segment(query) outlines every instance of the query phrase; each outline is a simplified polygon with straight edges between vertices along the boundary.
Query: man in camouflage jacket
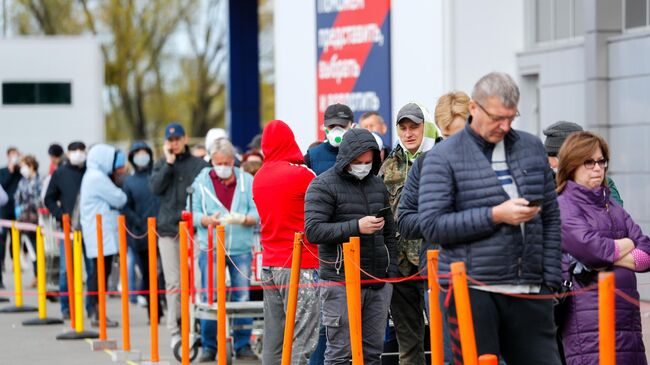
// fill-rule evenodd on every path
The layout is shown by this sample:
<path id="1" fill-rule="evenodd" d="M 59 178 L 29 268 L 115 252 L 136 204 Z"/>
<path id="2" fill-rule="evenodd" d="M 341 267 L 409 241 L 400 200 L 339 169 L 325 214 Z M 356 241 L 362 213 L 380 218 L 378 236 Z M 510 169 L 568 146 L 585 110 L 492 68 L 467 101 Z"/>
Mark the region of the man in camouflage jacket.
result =
<path id="1" fill-rule="evenodd" d="M 415 103 L 409 103 L 400 109 L 396 122 L 399 143 L 383 164 L 379 174 L 386 186 L 389 193 L 389 201 L 394 217 L 397 218 L 397 207 L 410 169 L 416 158 L 433 147 L 437 135 L 437 131 L 434 124 L 429 122 L 428 113 L 425 108 Z M 391 315 L 395 326 L 399 347 L 400 364 L 425 365 L 424 346 L 424 336 L 425 330 L 423 313 L 424 309 L 423 281 L 418 279 L 393 284 L 394 289 L 391 304 Z M 397 232 L 397 247 L 398 255 L 397 260 L 400 277 L 418 274 L 421 239 L 409 240 L 404 238 Z"/>

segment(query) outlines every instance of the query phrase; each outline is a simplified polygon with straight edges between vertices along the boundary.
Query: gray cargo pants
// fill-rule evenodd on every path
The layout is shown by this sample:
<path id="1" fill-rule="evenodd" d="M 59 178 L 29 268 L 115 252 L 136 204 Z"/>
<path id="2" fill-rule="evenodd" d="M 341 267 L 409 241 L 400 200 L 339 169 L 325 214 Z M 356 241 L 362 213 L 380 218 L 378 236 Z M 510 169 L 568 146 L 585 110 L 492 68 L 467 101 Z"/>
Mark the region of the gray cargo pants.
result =
<path id="1" fill-rule="evenodd" d="M 322 323 L 326 327 L 327 347 L 325 353 L 325 365 L 346 365 L 350 363 L 351 357 L 351 352 L 347 303 L 346 287 L 342 285 L 335 285 L 331 286 L 325 285 L 320 290 L 322 309 Z M 386 326 L 393 288 L 391 283 L 387 283 L 380 289 L 361 288 L 362 341 L 364 364 L 369 365 L 380 365 L 383 349 Z M 322 280 L 321 283 L 334 283 Z"/>
<path id="2" fill-rule="evenodd" d="M 291 269 L 278 267 L 264 267 L 262 271 L 262 277 L 264 293 L 264 330 L 262 360 L 262 365 L 276 365 L 281 363 L 286 315 Z M 293 339 L 291 365 L 307 365 L 311 354 L 315 349 L 318 338 L 318 331 L 320 311 L 319 300 L 319 289 L 316 285 L 318 281 L 317 269 L 300 269 L 300 285 L 315 284 L 311 286 L 299 288 Z"/>

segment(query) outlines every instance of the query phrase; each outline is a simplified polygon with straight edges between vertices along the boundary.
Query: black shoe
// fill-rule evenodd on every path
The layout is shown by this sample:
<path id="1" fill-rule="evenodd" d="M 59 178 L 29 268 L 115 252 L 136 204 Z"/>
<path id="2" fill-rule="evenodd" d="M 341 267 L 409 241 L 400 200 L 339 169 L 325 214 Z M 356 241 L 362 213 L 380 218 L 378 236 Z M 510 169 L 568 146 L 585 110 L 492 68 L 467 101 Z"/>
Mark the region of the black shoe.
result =
<path id="1" fill-rule="evenodd" d="M 254 353 L 249 345 L 248 345 L 239 349 L 236 354 L 236 358 L 239 360 L 259 360 L 258 356 Z"/>
<path id="2" fill-rule="evenodd" d="M 107 316 L 106 321 L 106 327 L 109 328 L 114 328 L 119 326 L 119 323 L 110 319 Z M 98 328 L 99 326 L 99 319 L 97 318 L 93 318 L 91 321 L 91 326 L 94 328 Z"/>
<path id="3" fill-rule="evenodd" d="M 212 362 L 216 360 L 216 352 L 209 349 L 203 349 L 199 358 L 199 362 Z"/>

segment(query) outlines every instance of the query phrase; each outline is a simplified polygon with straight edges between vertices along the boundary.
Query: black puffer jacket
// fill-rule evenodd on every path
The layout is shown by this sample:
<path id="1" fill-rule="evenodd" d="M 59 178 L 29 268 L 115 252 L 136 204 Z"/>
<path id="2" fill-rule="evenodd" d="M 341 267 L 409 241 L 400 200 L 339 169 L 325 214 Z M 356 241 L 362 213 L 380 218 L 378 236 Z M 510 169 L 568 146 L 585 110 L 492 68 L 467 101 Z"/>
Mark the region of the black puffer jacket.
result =
<path id="1" fill-rule="evenodd" d="M 127 227 L 132 234 L 139 237 L 127 236 L 129 246 L 138 252 L 142 252 L 148 250 L 147 223 L 149 217 L 155 217 L 159 210 L 159 200 L 152 192 L 148 183 L 147 183 L 152 172 L 153 164 L 153 154 L 151 148 L 145 143 L 141 141 L 137 141 L 132 146 L 128 155 L 128 159 L 135 170 L 134 174 L 127 177 L 124 181 L 122 189 L 127 196 L 127 203 L 122 209 L 122 213 L 125 215 Z M 135 155 L 139 150 L 144 150 L 149 154 L 150 160 L 149 164 L 145 167 L 139 167 L 135 164 L 133 159 Z"/>
<path id="2" fill-rule="evenodd" d="M 322 279 L 334 281 L 345 281 L 343 261 L 342 243 L 348 242 L 350 237 L 359 236 L 361 248 L 361 268 L 374 276 L 381 278 L 392 277 L 397 272 L 396 257 L 395 223 L 391 214 L 387 215 L 383 230 L 370 235 L 363 235 L 359 233 L 358 221 L 365 216 L 373 215 L 382 208 L 388 206 L 388 192 L 382 180 L 376 176 L 381 164 L 378 147 L 371 133 L 362 129 L 352 129 L 347 132 L 340 147 L 335 166 L 314 179 L 308 189 L 305 202 L 305 223 L 306 235 L 310 242 L 318 244 L 321 262 L 319 272 Z M 373 165 L 371 173 L 360 181 L 347 171 L 347 167 L 357 156 L 369 150 L 373 150 Z M 361 273 L 361 279 L 370 279 L 367 275 Z M 384 285 L 373 284 L 376 288 Z"/>
<path id="3" fill-rule="evenodd" d="M 469 123 L 466 128 L 427 153 L 422 168 L 419 189 L 419 201 L 420 228 L 424 239 L 442 246 L 439 261 L 439 272 L 445 274 L 449 272 L 451 263 L 459 261 L 465 262 L 469 276 L 489 284 L 544 284 L 557 289 L 561 281 L 560 261 L 561 257 L 560 216 L 552 173 L 542 144 L 539 138 L 525 132 L 512 130 L 504 137 L 508 165 L 521 197 L 529 201 L 543 200 L 541 213 L 525 224 L 524 233 L 519 225 L 493 224 L 491 208 L 506 201 L 509 197 L 502 187 L 484 151 L 494 147 L 475 133 Z"/>
<path id="4" fill-rule="evenodd" d="M 52 215 L 56 218 L 58 222 L 62 222 L 62 214 L 68 214 L 72 217 L 75 206 L 79 195 L 82 179 L 86 169 L 85 164 L 81 166 L 76 166 L 69 163 L 65 163 L 54 172 L 48 185 L 44 200 L 45 205 Z"/>
<path id="5" fill-rule="evenodd" d="M 176 236 L 178 232 L 178 224 L 181 219 L 181 214 L 187 203 L 187 188 L 190 187 L 194 179 L 203 168 L 210 165 L 202 159 L 191 155 L 187 146 L 184 152 L 176 156 L 176 159 L 173 165 L 168 164 L 164 156 L 155 163 L 152 174 L 149 179 L 151 190 L 160 200 L 160 206 L 157 217 L 157 233 L 162 236 Z"/>

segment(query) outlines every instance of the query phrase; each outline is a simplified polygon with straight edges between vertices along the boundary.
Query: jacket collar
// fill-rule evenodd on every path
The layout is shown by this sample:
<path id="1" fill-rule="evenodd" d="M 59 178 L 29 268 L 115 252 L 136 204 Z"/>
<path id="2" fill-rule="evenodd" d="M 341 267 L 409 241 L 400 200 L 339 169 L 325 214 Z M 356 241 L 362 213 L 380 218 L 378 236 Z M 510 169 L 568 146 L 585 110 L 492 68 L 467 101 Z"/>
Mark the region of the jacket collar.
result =
<path id="1" fill-rule="evenodd" d="M 489 142 L 485 140 L 477 133 L 474 130 L 471 126 L 472 120 L 471 114 L 468 118 L 468 121 L 465 127 L 465 131 L 469 134 L 472 139 L 479 147 L 481 151 L 485 152 L 494 148 L 495 144 Z M 509 150 L 514 143 L 519 139 L 518 133 L 512 127 L 504 138 L 505 146 L 506 150 Z"/>
<path id="2" fill-rule="evenodd" d="M 581 185 L 570 179 L 561 195 L 567 194 L 572 200 L 586 204 L 601 206 L 604 206 L 609 200 L 611 192 L 607 186 L 601 186 L 591 189 Z"/>

